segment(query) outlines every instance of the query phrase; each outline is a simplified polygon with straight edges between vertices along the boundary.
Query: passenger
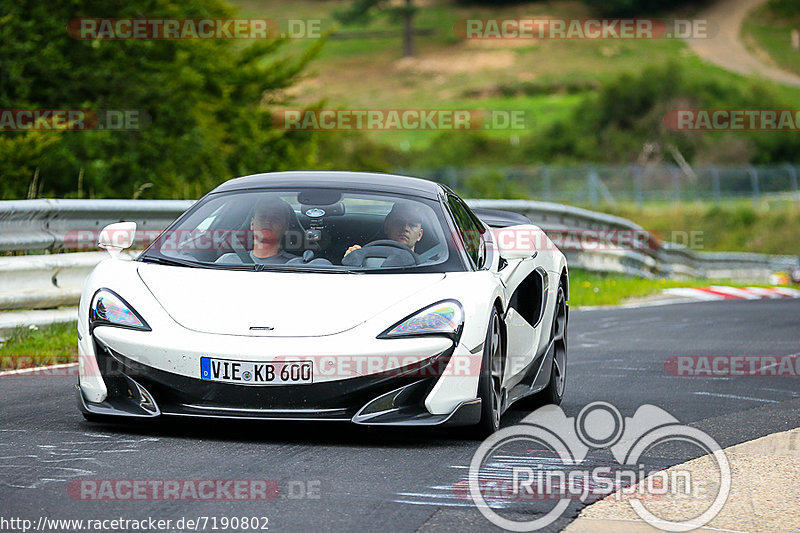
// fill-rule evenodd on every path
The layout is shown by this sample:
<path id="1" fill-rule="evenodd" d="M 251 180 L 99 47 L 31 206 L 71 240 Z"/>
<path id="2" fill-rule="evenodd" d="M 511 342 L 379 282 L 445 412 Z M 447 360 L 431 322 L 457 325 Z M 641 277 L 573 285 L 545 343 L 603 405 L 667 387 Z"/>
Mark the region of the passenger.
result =
<path id="1" fill-rule="evenodd" d="M 250 223 L 250 228 L 253 233 L 253 249 L 246 254 L 243 252 L 223 254 L 215 263 L 232 264 L 250 264 L 247 260 L 248 256 L 251 262 L 257 264 L 283 264 L 296 257 L 282 249 L 283 238 L 289 228 L 293 211 L 291 205 L 279 198 L 261 199 L 256 203 Z"/>

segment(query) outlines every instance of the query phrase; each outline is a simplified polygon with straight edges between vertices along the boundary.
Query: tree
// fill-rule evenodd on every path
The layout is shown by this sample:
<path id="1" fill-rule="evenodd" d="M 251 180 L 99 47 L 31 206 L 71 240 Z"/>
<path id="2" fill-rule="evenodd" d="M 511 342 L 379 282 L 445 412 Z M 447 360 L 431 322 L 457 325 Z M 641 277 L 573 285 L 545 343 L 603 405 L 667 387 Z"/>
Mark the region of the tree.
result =
<path id="1" fill-rule="evenodd" d="M 322 39 L 308 46 L 305 52 L 292 55 L 285 48 L 286 40 L 247 41 L 235 40 L 80 40 L 68 36 L 66 22 L 79 17 L 148 18 L 231 18 L 235 10 L 220 0 L 140 0 L 116 3 L 112 13 L 106 0 L 28 0 L 9 3 L 0 24 L 0 99 L 6 109 L 90 109 L 135 110 L 148 120 L 145 127 L 137 131 L 40 132 L 36 135 L 20 132 L 0 132 L 0 154 L 27 155 L 26 165 L 0 164 L 0 198 L 23 198 L 36 168 L 45 194 L 63 196 L 76 193 L 79 174 L 87 195 L 130 197 L 146 183 L 154 184 L 145 193 L 152 197 L 196 197 L 226 179 L 243 174 L 307 166 L 313 150 L 313 135 L 280 131 L 273 126 L 264 102 L 279 102 L 283 90 L 290 86 L 322 45 Z"/>
<path id="2" fill-rule="evenodd" d="M 391 0 L 353 0 L 351 5 L 347 9 L 336 14 L 336 18 L 344 23 L 348 23 L 363 22 L 370 18 L 376 11 L 382 11 L 389 14 L 390 17 L 395 20 L 401 19 L 404 25 L 403 34 L 403 45 L 405 58 L 414 56 L 414 45 L 413 41 L 414 29 L 413 19 L 417 8 L 413 4 L 413 0 L 405 0 L 405 5 L 401 6 L 391 6 Z"/>

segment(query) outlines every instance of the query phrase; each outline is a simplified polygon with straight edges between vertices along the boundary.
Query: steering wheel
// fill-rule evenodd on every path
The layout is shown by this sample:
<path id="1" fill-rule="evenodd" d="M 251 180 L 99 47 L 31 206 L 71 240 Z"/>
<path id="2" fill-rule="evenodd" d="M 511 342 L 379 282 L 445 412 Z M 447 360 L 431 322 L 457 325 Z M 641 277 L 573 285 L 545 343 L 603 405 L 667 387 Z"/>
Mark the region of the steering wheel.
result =
<path id="1" fill-rule="evenodd" d="M 361 249 L 372 247 L 382 246 L 385 247 L 389 247 L 405 251 L 411 255 L 415 262 L 415 264 L 419 264 L 419 255 L 415 252 L 408 246 L 402 243 L 389 239 L 381 239 L 365 244 Z"/>

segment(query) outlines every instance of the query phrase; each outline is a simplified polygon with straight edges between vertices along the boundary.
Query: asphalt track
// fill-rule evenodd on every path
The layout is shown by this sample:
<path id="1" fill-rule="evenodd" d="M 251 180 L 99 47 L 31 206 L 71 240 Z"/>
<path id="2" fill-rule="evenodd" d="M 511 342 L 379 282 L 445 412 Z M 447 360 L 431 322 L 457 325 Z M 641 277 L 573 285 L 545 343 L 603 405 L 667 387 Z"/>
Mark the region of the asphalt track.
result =
<path id="1" fill-rule="evenodd" d="M 173 420 L 142 426 L 85 423 L 77 411 L 73 394 L 74 377 L 20 376 L 0 376 L 0 517 L 37 520 L 42 516 L 59 519 L 177 518 L 267 516 L 270 531 L 404 531 L 443 532 L 496 530 L 469 502 L 455 493 L 453 485 L 466 478 L 467 467 L 479 442 L 447 430 L 380 430 L 340 424 L 239 423 Z M 712 436 L 723 447 L 800 426 L 800 377 L 705 378 L 668 376 L 663 363 L 671 355 L 788 355 L 800 353 L 800 300 L 759 300 L 677 304 L 642 308 L 575 311 L 570 315 L 568 377 L 564 411 L 574 417 L 588 403 L 600 400 L 614 404 L 627 417 L 643 404 L 653 404 Z M 267 502 L 195 501 L 84 501 L 67 492 L 68 482 L 83 479 L 267 479 L 276 481 L 281 495 Z M 677 450 L 644 459 L 648 464 L 663 468 L 692 458 L 689 451 Z M 530 519 L 546 508 L 530 503 L 511 511 L 510 517 Z M 583 505 L 576 501 L 548 531 L 558 531 L 573 519 Z M 503 427 L 515 424 L 528 412 L 512 409 L 503 417 Z M 609 461 L 609 454 L 597 451 L 588 460 L 602 465 Z"/>

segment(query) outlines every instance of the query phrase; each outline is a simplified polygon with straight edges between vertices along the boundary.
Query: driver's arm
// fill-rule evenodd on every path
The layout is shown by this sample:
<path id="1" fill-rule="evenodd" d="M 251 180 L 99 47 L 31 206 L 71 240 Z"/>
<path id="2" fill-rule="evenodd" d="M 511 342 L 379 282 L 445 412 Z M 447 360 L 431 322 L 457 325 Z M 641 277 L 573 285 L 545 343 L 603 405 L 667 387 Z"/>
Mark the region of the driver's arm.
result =
<path id="1" fill-rule="evenodd" d="M 362 247 L 359 245 L 353 245 L 347 249 L 343 257 L 345 257 L 350 253 L 355 250 L 359 249 Z"/>

